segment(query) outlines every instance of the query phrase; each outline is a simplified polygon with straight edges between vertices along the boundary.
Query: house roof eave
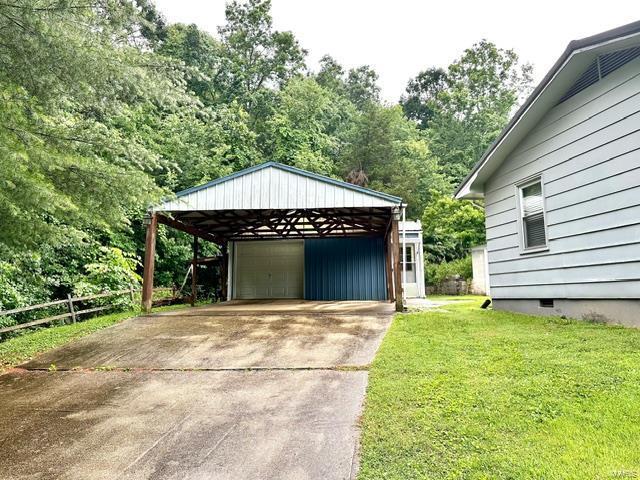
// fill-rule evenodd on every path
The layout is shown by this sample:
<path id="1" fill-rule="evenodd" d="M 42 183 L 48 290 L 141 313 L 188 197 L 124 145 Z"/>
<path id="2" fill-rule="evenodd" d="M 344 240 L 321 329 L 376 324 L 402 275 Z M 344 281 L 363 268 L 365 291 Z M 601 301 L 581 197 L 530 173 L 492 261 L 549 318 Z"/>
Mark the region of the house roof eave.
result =
<path id="1" fill-rule="evenodd" d="M 522 139 L 513 133 L 536 122 L 554 105 L 568 86 L 571 79 L 575 78 L 592 59 L 599 54 L 599 49 L 607 48 L 613 43 L 617 44 L 640 36 L 640 20 L 623 26 L 588 37 L 570 42 L 564 52 L 526 100 L 513 116 L 506 126 L 455 190 L 454 197 L 458 199 L 483 198 L 484 183 L 489 175 L 500 165 L 506 156 L 517 144 Z"/>

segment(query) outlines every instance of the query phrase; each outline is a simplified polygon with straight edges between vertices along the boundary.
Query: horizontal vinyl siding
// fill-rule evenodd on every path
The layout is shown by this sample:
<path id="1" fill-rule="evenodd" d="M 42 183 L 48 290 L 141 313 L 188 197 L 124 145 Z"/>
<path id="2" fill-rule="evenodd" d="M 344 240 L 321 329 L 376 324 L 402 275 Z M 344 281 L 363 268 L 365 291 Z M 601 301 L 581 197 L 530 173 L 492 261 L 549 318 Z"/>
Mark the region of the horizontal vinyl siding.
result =
<path id="1" fill-rule="evenodd" d="M 602 105 L 616 103 L 609 98 L 620 98 L 626 91 L 633 91 L 633 83 L 640 75 L 640 71 L 632 65 L 639 62 L 635 60 L 612 73 L 606 82 L 599 82 L 593 85 L 589 91 L 584 91 L 552 109 L 539 123 L 535 130 L 539 131 L 556 123 L 562 121 L 564 117 L 579 109 L 588 114 L 591 114 L 602 109 Z"/>
<path id="2" fill-rule="evenodd" d="M 640 185 L 612 193 L 609 193 L 602 197 L 584 201 L 550 211 L 548 209 L 548 223 L 551 225 L 599 215 L 605 213 L 636 206 L 640 203 Z M 516 216 L 515 209 L 512 216 Z"/>
<path id="3" fill-rule="evenodd" d="M 558 285 L 550 284 L 542 284 L 535 286 L 527 286 L 491 287 L 491 293 L 493 298 L 500 299 L 542 299 L 540 298 L 562 299 L 635 299 L 639 298 L 638 292 L 640 291 L 640 281 L 630 281 L 626 280 L 621 282 L 611 281 L 604 281 L 596 283 L 584 283 L 572 284 L 570 283 Z"/>
<path id="4" fill-rule="evenodd" d="M 505 262 L 510 262 L 522 258 L 538 258 L 548 255 L 562 255 L 579 251 L 589 251 L 609 248 L 613 246 L 624 245 L 637 245 L 640 249 L 640 225 L 634 225 L 600 231 L 578 236 L 563 238 L 561 246 L 557 246 L 550 252 L 541 253 L 534 255 L 519 255 L 519 246 L 507 246 L 503 248 L 490 250 L 489 258 L 492 263 Z"/>
<path id="5" fill-rule="evenodd" d="M 640 136 L 640 95 L 632 108 L 637 109 L 631 116 L 611 124 L 605 128 L 595 132 L 583 131 L 576 133 L 583 136 L 567 144 L 558 145 L 545 149 L 544 145 L 538 148 L 529 156 L 522 158 L 520 166 L 514 168 L 504 175 L 501 167 L 487 185 L 487 193 L 492 195 L 492 203 L 511 196 L 513 184 L 521 179 L 542 172 L 548 173 L 551 178 L 560 178 L 564 172 L 555 172 L 554 167 L 564 166 L 574 171 L 578 171 L 631 152 L 639 147 L 638 140 Z M 594 125 L 587 123 L 582 126 L 588 128 Z"/>
<path id="6" fill-rule="evenodd" d="M 587 283 L 596 283 L 605 280 L 619 281 L 624 280 L 635 280 L 640 281 L 640 259 L 636 257 L 637 261 L 625 263 L 620 262 L 614 263 L 584 264 L 580 267 L 570 268 L 553 268 L 546 270 L 534 270 L 512 273 L 494 274 L 492 285 L 497 287 L 524 286 L 544 284 Z"/>
<path id="7" fill-rule="evenodd" d="M 516 259 L 496 260 L 492 261 L 492 274 L 498 276 L 511 273 L 537 271 L 550 270 L 561 268 L 573 269 L 583 266 L 602 265 L 610 263 L 640 262 L 640 249 L 638 244 L 631 244 L 613 245 L 607 248 L 597 248 L 593 250 L 581 250 L 559 254 L 553 253 L 531 256 L 523 255 Z"/>
<path id="8" fill-rule="evenodd" d="M 636 60 L 551 110 L 514 151 L 495 173 L 485 187 L 487 242 L 492 296 L 500 298 L 640 298 L 640 60 Z M 515 184 L 535 175 L 542 175 L 545 187 L 545 203 L 548 232 L 548 251 L 524 255 L 519 248 L 518 215 Z"/>

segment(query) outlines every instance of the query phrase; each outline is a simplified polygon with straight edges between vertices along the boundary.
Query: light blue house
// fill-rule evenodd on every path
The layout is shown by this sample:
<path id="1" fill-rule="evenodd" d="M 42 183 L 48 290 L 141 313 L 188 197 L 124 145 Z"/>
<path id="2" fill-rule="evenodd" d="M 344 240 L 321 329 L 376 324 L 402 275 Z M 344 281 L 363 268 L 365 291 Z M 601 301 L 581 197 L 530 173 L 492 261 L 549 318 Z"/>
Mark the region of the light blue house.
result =
<path id="1" fill-rule="evenodd" d="M 640 21 L 571 43 L 560 58 L 457 190 L 456 197 L 462 199 L 485 199 L 486 227 L 490 290 L 495 308 L 640 325 Z"/>

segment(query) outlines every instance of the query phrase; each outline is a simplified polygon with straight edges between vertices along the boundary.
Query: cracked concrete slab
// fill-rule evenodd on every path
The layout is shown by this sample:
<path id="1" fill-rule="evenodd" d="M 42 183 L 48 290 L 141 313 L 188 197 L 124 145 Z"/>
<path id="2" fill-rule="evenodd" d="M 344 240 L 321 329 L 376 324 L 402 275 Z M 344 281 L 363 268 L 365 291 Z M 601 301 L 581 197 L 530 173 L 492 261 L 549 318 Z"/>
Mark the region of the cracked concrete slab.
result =
<path id="1" fill-rule="evenodd" d="M 137 318 L 93 334 L 69 345 L 40 356 L 24 366 L 28 368 L 46 369 L 52 364 L 61 369 L 68 369 L 106 366 L 126 368 L 158 368 L 187 369 L 264 367 L 269 368 L 333 367 L 340 365 L 362 365 L 370 363 L 388 327 L 393 309 L 392 304 L 377 302 L 316 302 L 270 301 L 262 305 L 257 302 L 238 302 L 231 305 L 221 304 Z"/>
<path id="2" fill-rule="evenodd" d="M 374 302 L 296 302 L 239 303 L 184 310 L 132 319 L 40 357 L 0 377 L 0 478 L 7 479 L 308 479 L 351 479 L 357 471 L 358 422 L 367 383 L 367 369 L 391 321 L 392 306 Z M 28 370 L 53 364 L 82 370 L 53 372 Z M 121 367 L 115 370 L 91 370 L 104 365 Z"/>
<path id="3" fill-rule="evenodd" d="M 304 478 L 349 479 L 358 435 L 356 423 L 366 385 L 367 372 L 283 372 L 266 372 L 14 372 L 0 377 L 0 401 L 3 413 L 0 417 L 0 477 L 4 479 L 184 479 L 299 479 Z"/>

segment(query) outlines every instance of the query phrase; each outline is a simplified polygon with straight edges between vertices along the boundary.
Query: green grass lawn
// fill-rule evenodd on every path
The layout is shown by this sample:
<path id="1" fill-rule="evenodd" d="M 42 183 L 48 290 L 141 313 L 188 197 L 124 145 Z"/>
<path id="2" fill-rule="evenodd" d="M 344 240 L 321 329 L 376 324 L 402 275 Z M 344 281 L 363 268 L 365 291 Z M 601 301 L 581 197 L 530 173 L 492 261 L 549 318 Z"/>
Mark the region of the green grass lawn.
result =
<path id="1" fill-rule="evenodd" d="M 54 326 L 27 331 L 15 337 L 0 342 L 0 372 L 24 362 L 50 349 L 61 346 L 74 340 L 132 317 L 139 315 L 140 311 L 139 309 L 114 313 L 93 318 L 73 324 Z M 188 307 L 189 305 L 178 305 L 153 308 L 154 312 L 166 310 L 171 310 Z"/>
<path id="2" fill-rule="evenodd" d="M 595 479 L 640 478 L 640 331 L 555 318 L 545 318 L 479 309 L 477 299 L 471 303 L 457 303 L 432 311 L 397 316 L 371 368 L 363 424 L 360 479 Z"/>
<path id="3" fill-rule="evenodd" d="M 462 302 L 479 301 L 479 305 L 487 298 L 486 296 L 474 295 L 429 295 L 428 299 L 432 301 L 449 301 Z"/>

